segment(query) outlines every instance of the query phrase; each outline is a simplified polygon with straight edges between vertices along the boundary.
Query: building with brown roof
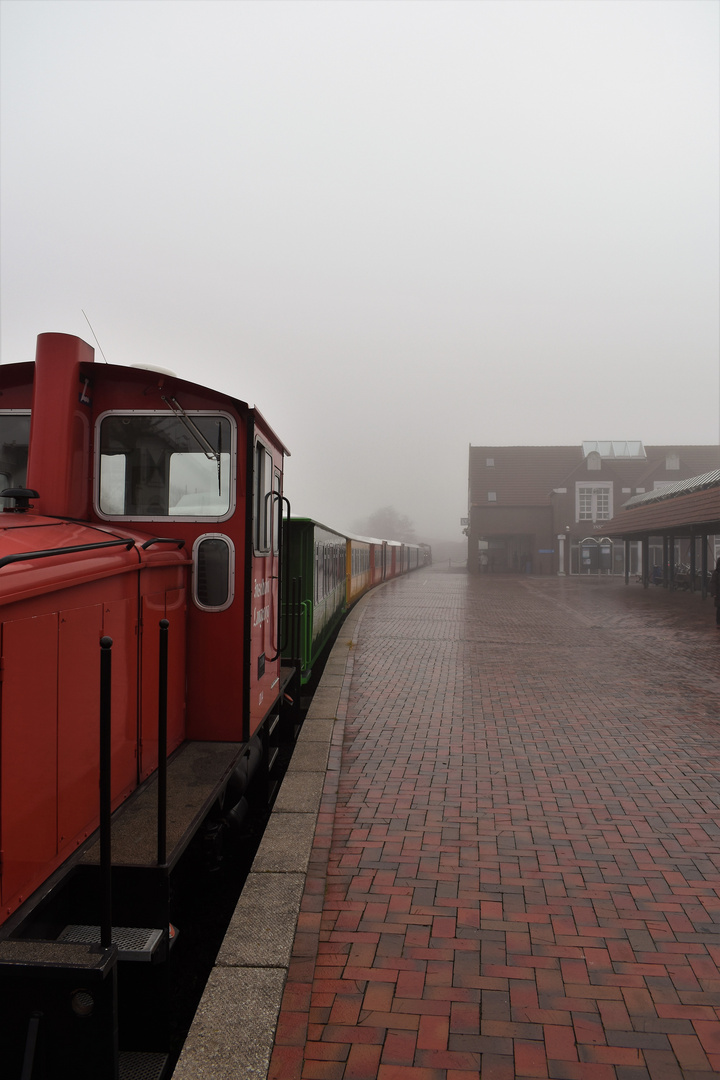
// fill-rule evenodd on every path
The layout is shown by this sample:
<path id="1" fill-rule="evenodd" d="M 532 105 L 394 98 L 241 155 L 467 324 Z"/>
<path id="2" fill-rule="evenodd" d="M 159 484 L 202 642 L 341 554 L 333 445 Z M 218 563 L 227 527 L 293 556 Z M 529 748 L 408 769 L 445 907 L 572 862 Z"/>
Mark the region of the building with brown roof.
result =
<path id="1" fill-rule="evenodd" d="M 471 571 L 541 573 L 625 572 L 625 544 L 614 542 L 607 529 L 614 516 L 629 498 L 720 468 L 720 446 L 645 446 L 639 441 L 595 441 L 576 446 L 536 447 L 519 446 L 495 447 L 469 446 L 468 567 Z M 641 554 L 639 544 L 630 548 L 631 574 L 640 571 Z"/>

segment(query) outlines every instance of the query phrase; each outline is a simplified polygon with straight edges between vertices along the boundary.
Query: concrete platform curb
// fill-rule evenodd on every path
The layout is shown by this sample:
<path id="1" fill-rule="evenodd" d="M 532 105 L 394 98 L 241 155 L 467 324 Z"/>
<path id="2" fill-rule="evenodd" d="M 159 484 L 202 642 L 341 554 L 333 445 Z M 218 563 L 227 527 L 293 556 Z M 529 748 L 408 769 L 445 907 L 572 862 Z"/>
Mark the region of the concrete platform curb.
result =
<path id="1" fill-rule="evenodd" d="M 173 1075 L 173 1080 L 266 1080 L 307 875 L 323 797 L 334 803 L 339 782 L 339 766 L 357 634 L 370 593 L 356 604 L 343 623 L 306 716 L 291 761 L 262 840 Z M 328 856 L 330 836 L 320 855 Z"/>

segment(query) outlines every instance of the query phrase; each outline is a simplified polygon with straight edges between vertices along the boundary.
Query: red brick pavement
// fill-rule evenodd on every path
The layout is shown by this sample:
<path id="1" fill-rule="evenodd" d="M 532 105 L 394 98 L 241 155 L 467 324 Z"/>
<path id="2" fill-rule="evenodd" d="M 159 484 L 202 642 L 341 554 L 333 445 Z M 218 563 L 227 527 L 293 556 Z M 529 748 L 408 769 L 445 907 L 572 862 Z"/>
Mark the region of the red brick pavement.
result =
<path id="1" fill-rule="evenodd" d="M 514 1077 L 568 1080 L 692 1080 L 720 1074 L 720 710 L 720 640 L 709 601 L 605 580 L 470 577 L 425 570 L 375 593 L 365 609 L 338 724 L 269 1075 L 276 1080 L 507 1080 Z"/>

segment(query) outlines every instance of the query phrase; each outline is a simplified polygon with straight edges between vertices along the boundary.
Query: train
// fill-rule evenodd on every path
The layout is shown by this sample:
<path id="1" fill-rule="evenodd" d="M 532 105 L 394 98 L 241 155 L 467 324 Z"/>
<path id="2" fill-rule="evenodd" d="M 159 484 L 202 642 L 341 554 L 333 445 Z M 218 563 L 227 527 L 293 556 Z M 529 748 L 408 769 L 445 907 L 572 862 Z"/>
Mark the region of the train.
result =
<path id="1" fill-rule="evenodd" d="M 345 534 L 309 518 L 291 517 L 288 523 L 288 571 L 289 593 L 286 608 L 296 615 L 292 622 L 294 636 L 286 645 L 287 654 L 296 660 L 301 686 L 310 683 L 315 666 L 323 654 L 349 608 L 370 588 L 432 562 L 432 550 L 429 544 L 406 543 Z"/>
<path id="2" fill-rule="evenodd" d="M 35 362 L 0 365 L 0 813 L 0 1058 L 4 1077 L 37 1080 L 67 1075 L 77 1080 L 165 1080 L 171 1069 L 168 1005 L 181 954 L 174 918 L 185 865 L 196 845 L 215 845 L 242 822 L 253 785 L 269 801 L 277 783 L 280 748 L 298 733 L 300 695 L 349 606 L 369 588 L 429 562 L 429 547 L 345 535 L 308 519 L 294 518 L 284 487 L 285 445 L 257 408 L 159 368 L 96 363 L 94 349 L 78 336 L 51 333 L 38 336 Z"/>

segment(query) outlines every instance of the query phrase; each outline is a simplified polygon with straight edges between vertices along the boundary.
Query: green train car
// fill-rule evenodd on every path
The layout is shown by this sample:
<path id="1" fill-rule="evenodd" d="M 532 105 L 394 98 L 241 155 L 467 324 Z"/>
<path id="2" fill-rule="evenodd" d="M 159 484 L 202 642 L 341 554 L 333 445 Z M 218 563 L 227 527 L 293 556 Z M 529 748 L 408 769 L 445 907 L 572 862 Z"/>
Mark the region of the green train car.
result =
<path id="1" fill-rule="evenodd" d="M 313 666 L 342 620 L 346 609 L 346 563 L 347 537 L 315 521 L 305 518 L 290 518 L 286 524 L 288 553 L 284 601 L 284 656 L 300 662 L 301 683 L 309 682 Z"/>

